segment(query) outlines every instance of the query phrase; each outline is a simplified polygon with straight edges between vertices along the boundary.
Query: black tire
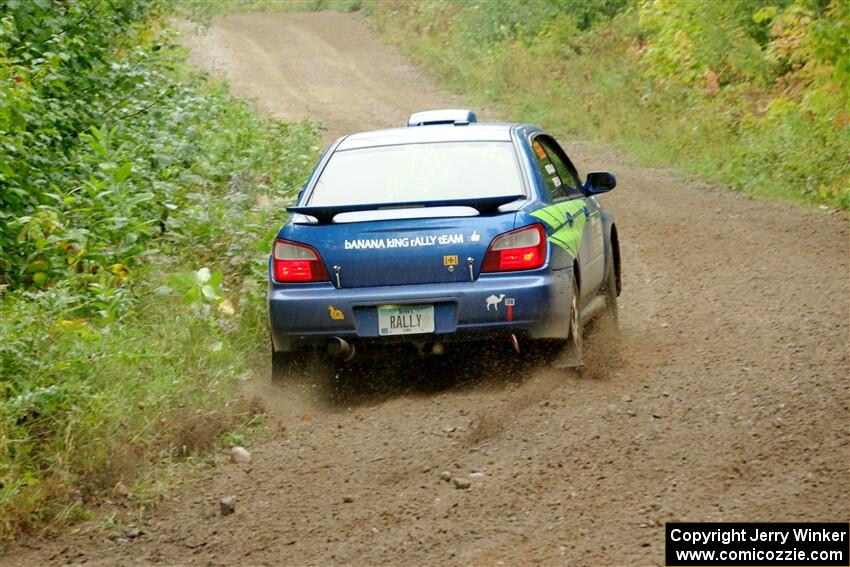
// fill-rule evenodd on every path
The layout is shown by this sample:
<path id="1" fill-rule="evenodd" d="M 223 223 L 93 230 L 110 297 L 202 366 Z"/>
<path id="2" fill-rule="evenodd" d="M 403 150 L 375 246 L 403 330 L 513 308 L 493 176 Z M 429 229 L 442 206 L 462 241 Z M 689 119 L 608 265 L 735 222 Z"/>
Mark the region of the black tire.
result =
<path id="1" fill-rule="evenodd" d="M 612 257 L 609 255 L 606 281 L 603 287 L 603 291 L 606 298 L 606 313 L 615 326 L 618 324 L 618 290 L 616 268 Z"/>
<path id="2" fill-rule="evenodd" d="M 580 310 L 580 289 L 574 273 L 572 281 L 572 287 L 570 311 L 570 324 L 567 348 L 567 354 L 570 361 L 570 366 L 579 367 L 583 366 L 583 333 Z"/>

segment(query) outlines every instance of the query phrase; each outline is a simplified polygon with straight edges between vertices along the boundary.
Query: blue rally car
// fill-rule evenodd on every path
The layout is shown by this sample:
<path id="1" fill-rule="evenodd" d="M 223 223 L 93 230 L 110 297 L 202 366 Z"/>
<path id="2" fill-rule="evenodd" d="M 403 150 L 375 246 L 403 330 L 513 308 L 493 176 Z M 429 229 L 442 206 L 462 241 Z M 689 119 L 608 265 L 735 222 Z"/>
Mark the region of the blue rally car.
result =
<path id="1" fill-rule="evenodd" d="M 350 361 L 358 348 L 400 342 L 416 346 L 421 354 L 442 354 L 447 343 L 466 340 L 502 340 L 519 350 L 520 341 L 541 339 L 563 347 L 566 364 L 581 365 L 582 324 L 606 309 L 615 316 L 621 278 L 618 236 L 612 213 L 602 208 L 595 196 L 615 188 L 615 176 L 606 172 L 592 172 L 583 183 L 572 163 L 554 138 L 533 125 L 477 123 L 474 113 L 466 110 L 437 110 L 413 114 L 404 128 L 359 133 L 339 138 L 323 155 L 276 238 L 270 260 L 269 310 L 273 379 L 281 380 L 311 352 Z"/>

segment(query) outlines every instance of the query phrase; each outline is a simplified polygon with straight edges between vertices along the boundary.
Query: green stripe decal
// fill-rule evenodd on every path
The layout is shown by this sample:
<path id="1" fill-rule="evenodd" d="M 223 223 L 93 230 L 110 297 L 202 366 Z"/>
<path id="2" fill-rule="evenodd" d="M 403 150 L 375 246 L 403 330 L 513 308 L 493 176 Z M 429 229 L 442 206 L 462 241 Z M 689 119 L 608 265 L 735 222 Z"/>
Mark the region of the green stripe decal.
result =
<path id="1" fill-rule="evenodd" d="M 553 228 L 557 229 L 562 223 L 554 216 L 551 214 L 555 211 L 551 211 L 551 207 L 547 207 L 533 212 L 531 215 L 543 221 Z"/>
<path id="2" fill-rule="evenodd" d="M 583 225 L 583 223 L 576 222 L 573 227 L 566 226 L 551 236 L 550 239 L 554 238 L 564 243 L 567 250 L 568 250 L 572 253 L 574 257 L 577 257 L 582 235 L 582 231 L 579 225 Z"/>
<path id="3" fill-rule="evenodd" d="M 568 243 L 563 241 L 555 235 L 554 234 L 548 237 L 549 241 L 563 249 L 568 250 L 569 250 L 569 246 Z"/>
<path id="4" fill-rule="evenodd" d="M 554 204 L 537 210 L 530 214 L 555 229 L 554 233 L 548 236 L 549 240 L 554 244 L 570 252 L 573 256 L 577 258 L 586 220 L 582 210 L 586 206 L 582 198 Z M 567 214 L 573 220 L 572 224 L 567 222 Z"/>

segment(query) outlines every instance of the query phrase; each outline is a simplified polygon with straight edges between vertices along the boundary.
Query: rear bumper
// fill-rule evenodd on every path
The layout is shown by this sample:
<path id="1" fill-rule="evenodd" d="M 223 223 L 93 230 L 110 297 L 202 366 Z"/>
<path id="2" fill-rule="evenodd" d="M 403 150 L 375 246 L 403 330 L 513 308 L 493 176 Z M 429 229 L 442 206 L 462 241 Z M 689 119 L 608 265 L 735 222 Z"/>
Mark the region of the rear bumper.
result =
<path id="1" fill-rule="evenodd" d="M 335 336 L 353 340 L 419 341 L 424 340 L 466 340 L 520 331 L 532 338 L 567 338 L 571 287 L 571 269 L 552 271 L 547 269 L 519 274 L 487 274 L 472 282 L 337 289 L 330 283 L 290 285 L 271 284 L 268 296 L 271 337 L 276 351 L 290 351 L 303 346 L 320 344 Z M 422 304 L 434 306 L 435 333 L 386 337 L 379 336 L 377 305 L 397 305 Z"/>

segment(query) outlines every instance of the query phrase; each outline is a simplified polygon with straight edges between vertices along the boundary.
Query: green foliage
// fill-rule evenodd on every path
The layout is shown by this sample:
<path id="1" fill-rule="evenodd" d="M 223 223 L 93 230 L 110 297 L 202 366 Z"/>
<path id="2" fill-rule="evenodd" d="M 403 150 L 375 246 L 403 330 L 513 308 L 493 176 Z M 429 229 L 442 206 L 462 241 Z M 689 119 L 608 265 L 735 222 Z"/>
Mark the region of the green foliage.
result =
<path id="1" fill-rule="evenodd" d="M 453 89 L 475 94 L 473 105 L 493 105 L 513 119 L 544 123 L 562 134 L 614 143 L 649 162 L 670 164 L 753 194 L 823 203 L 850 209 L 850 50 L 850 3 L 837 0 L 729 0 L 721 2 L 683 2 L 674 0 L 574 1 L 543 0 L 536 2 L 509 0 L 497 3 L 443 0 L 431 2 L 377 2 L 366 7 L 387 39 L 444 78 Z"/>
<path id="2" fill-rule="evenodd" d="M 76 1 L 55 3 L 44 0 L 28 2 L 4 0 L 0 6 L 0 165 L 0 281 L 47 283 L 60 260 L 52 257 L 57 246 L 66 242 L 62 237 L 86 238 L 86 234 L 73 231 L 57 208 L 70 208 L 92 192 L 119 190 L 121 182 L 110 174 L 119 174 L 117 165 L 111 172 L 107 161 L 101 168 L 90 160 L 79 160 L 80 134 L 92 126 L 126 119 L 135 109 L 129 102 L 143 103 L 157 96 L 157 86 L 145 81 L 150 60 L 161 47 L 135 24 L 154 12 L 156 7 L 151 1 L 112 4 Z M 134 45 L 120 45 L 124 30 L 137 41 Z M 130 89 L 143 91 L 130 101 L 120 98 Z M 74 187 L 68 186 L 69 173 L 78 180 Z M 92 182 L 90 187 L 80 187 L 84 178 Z"/>
<path id="3" fill-rule="evenodd" d="M 722 2 L 679 2 L 667 0 L 643 3 L 639 11 L 639 20 L 642 33 L 649 38 L 642 59 L 648 75 L 667 81 L 690 86 L 698 85 L 707 73 L 713 73 L 720 84 L 748 81 L 763 86 L 772 78 L 771 62 L 765 57 L 762 46 L 757 39 L 767 37 L 768 22 L 764 19 L 753 18 L 753 14 L 763 13 L 766 6 L 776 11 L 774 0 L 729 0 Z"/>
<path id="4" fill-rule="evenodd" d="M 176 290 L 182 293 L 185 302 L 191 305 L 198 306 L 212 304 L 218 304 L 225 300 L 220 288 L 223 278 L 223 274 L 220 270 L 213 274 L 205 267 L 193 272 L 181 272 L 173 275 L 169 280 Z"/>
<path id="5" fill-rule="evenodd" d="M 306 178 L 317 152 L 315 126 L 260 118 L 247 104 L 229 99 L 226 89 L 188 71 L 155 2 L 0 2 L 0 540 L 32 528 L 82 518 L 89 503 L 119 480 L 131 484 L 158 462 L 182 459 L 210 445 L 229 428 L 251 420 L 255 410 L 233 404 L 237 388 L 268 349 L 263 299 L 268 251 L 284 207 Z"/>

